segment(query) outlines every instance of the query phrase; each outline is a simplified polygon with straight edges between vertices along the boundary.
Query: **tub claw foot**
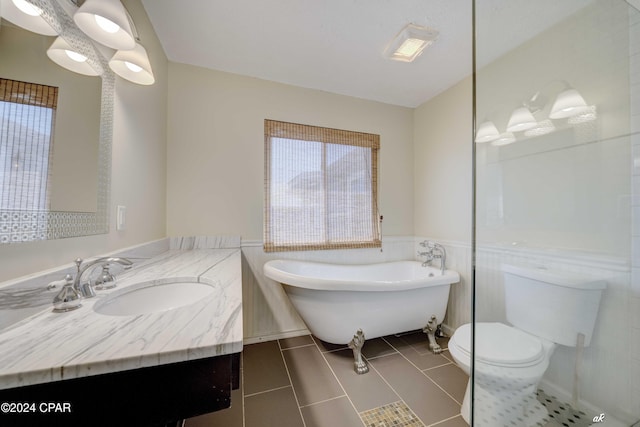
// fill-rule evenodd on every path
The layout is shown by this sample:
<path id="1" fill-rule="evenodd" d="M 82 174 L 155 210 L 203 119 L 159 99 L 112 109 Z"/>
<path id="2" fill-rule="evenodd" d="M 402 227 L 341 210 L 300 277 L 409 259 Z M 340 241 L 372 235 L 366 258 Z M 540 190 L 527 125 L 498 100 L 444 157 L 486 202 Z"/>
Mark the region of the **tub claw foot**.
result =
<path id="1" fill-rule="evenodd" d="M 356 333 L 353 338 L 348 345 L 351 350 L 353 351 L 354 359 L 355 370 L 357 374 L 364 374 L 368 372 L 369 368 L 366 362 L 362 359 L 361 350 L 363 346 L 365 341 L 365 337 L 361 328 Z"/>
<path id="2" fill-rule="evenodd" d="M 437 330 L 438 324 L 436 316 L 432 316 L 427 324 L 423 329 L 423 332 L 427 334 L 428 339 L 429 343 L 429 347 L 434 354 L 438 354 L 442 352 L 442 349 L 438 343 L 437 343 L 435 334 Z"/>

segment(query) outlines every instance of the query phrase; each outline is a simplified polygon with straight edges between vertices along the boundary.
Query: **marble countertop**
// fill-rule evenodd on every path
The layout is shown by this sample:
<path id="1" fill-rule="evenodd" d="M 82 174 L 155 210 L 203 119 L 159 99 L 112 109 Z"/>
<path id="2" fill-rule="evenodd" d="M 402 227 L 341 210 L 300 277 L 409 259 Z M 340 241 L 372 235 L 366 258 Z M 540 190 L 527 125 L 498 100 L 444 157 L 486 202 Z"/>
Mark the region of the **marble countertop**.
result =
<path id="1" fill-rule="evenodd" d="M 193 250 L 171 250 L 148 260 L 117 277 L 117 288 L 98 292 L 97 297 L 83 300 L 81 308 L 65 313 L 52 313 L 51 307 L 0 332 L 0 389 L 4 389 L 54 381 L 88 376 L 235 353 L 242 351 L 243 328 L 242 320 L 241 249 L 197 249 Z M 176 281 L 196 281 L 206 283 L 216 288 L 213 294 L 193 304 L 162 312 L 125 316 L 102 315 L 93 310 L 93 306 L 99 301 L 132 285 L 156 280 L 158 284 Z"/>

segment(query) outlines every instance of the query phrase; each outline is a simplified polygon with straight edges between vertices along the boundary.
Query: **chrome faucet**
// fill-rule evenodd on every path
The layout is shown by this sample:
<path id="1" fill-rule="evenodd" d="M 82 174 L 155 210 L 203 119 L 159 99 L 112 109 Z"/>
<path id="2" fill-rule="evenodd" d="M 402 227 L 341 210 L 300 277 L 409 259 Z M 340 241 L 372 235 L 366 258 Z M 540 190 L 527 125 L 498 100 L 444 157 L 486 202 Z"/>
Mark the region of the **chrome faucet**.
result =
<path id="1" fill-rule="evenodd" d="M 77 291 L 85 298 L 89 298 L 95 296 L 95 292 L 90 281 L 90 280 L 83 284 L 82 282 L 82 278 L 86 272 L 91 270 L 95 267 L 103 267 L 103 268 L 109 264 L 116 263 L 123 265 L 125 269 L 131 268 L 132 262 L 126 258 L 116 257 L 102 257 L 86 263 L 87 264 L 82 264 L 83 260 L 79 258 L 75 261 L 77 268 L 77 274 L 73 282 L 73 288 Z"/>
<path id="2" fill-rule="evenodd" d="M 114 278 L 108 273 L 107 266 L 111 263 L 118 263 L 124 266 L 125 270 L 131 268 L 132 262 L 126 258 L 112 257 L 103 257 L 89 262 L 83 265 L 80 258 L 76 259 L 77 273 L 75 279 L 68 273 L 65 278 L 65 283 L 62 290 L 54 297 L 53 303 L 54 307 L 53 311 L 58 313 L 70 311 L 81 307 L 81 299 L 94 297 L 96 295 L 90 280 L 83 284 L 81 279 L 85 273 L 95 267 L 99 266 L 103 266 L 103 273 L 100 279 L 103 281 L 111 281 L 112 285 L 115 286 Z"/>
<path id="3" fill-rule="evenodd" d="M 419 245 L 428 249 L 424 252 L 418 251 L 418 255 L 426 258 L 422 265 L 424 267 L 428 266 L 435 259 L 440 259 L 440 267 L 441 273 L 443 276 L 446 269 L 446 251 L 444 247 L 440 244 L 436 242 L 426 240 L 422 242 Z"/>

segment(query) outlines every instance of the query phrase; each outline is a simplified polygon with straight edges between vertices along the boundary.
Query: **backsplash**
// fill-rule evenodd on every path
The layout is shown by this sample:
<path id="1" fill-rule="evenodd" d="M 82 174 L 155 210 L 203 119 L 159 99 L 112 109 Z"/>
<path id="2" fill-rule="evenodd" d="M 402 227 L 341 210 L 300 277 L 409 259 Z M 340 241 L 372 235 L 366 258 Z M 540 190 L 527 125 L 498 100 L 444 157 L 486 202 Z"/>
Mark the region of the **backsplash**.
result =
<path id="1" fill-rule="evenodd" d="M 169 249 L 191 250 L 195 249 L 236 248 L 240 248 L 241 242 L 240 236 L 191 236 L 187 237 L 173 237 L 169 238 Z"/>

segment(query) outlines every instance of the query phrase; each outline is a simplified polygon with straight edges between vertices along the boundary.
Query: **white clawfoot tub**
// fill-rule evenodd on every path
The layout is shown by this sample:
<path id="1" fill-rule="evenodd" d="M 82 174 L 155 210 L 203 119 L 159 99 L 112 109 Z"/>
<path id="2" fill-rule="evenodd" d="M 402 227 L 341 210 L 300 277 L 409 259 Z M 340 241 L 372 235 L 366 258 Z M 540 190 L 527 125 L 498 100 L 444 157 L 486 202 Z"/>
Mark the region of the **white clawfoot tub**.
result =
<path id="1" fill-rule="evenodd" d="M 447 269 L 443 275 L 439 269 L 422 265 L 419 261 L 401 261 L 361 265 L 343 265 L 291 260 L 273 260 L 265 263 L 263 270 L 266 276 L 283 284 L 286 293 L 313 335 L 326 342 L 337 344 L 346 344 L 351 342 L 357 330 L 362 330 L 367 339 L 423 328 L 435 316 L 440 323 L 445 316 L 449 293 L 450 285 L 459 281 L 459 273 Z"/>

